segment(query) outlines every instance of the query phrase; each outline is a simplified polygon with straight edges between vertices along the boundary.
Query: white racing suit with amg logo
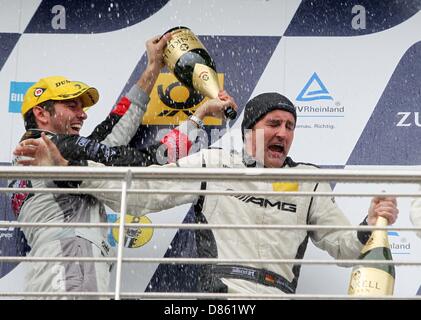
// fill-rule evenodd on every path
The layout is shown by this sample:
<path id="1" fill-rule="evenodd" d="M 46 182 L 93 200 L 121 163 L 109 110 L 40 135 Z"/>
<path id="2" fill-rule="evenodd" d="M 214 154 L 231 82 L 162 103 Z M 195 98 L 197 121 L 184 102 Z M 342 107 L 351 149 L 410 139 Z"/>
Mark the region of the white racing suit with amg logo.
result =
<path id="1" fill-rule="evenodd" d="M 271 225 L 292 225 L 296 224 L 327 225 L 351 225 L 332 198 L 326 197 L 268 196 L 230 196 L 212 195 L 200 196 L 194 195 L 137 194 L 130 193 L 127 199 L 130 212 L 139 215 L 162 210 L 186 203 L 195 203 L 197 215 L 196 221 L 202 223 L 244 225 L 252 224 Z M 354 231 L 339 231 L 321 230 L 308 232 L 304 230 L 282 230 L 214 229 L 213 232 L 206 230 L 196 237 L 196 245 L 199 257 L 216 257 L 224 259 L 303 259 L 309 237 L 317 247 L 327 251 L 334 258 L 351 259 L 357 258 L 363 245 L 367 238 L 367 234 L 358 234 Z M 212 266 L 204 266 L 200 275 L 199 290 L 209 292 L 252 293 L 295 293 L 301 265 L 285 264 L 249 264 L 231 266 L 217 277 Z M 214 181 L 208 182 L 177 180 L 162 181 L 158 180 L 146 181 L 136 180 L 132 182 L 132 189 L 198 190 L 202 189 L 213 190 L 279 191 L 283 189 L 283 183 Z M 219 149 L 207 149 L 165 166 L 170 167 L 221 167 L 244 168 L 243 158 L 239 155 L 227 153 Z M 296 191 L 331 191 L 330 185 L 326 183 L 301 182 L 296 184 Z M 111 181 L 84 181 L 80 187 L 95 188 L 119 188 L 121 183 Z M 118 208 L 120 204 L 120 194 L 103 193 L 96 196 L 112 208 Z M 295 163 L 288 157 L 283 170 L 293 167 L 302 169 L 315 167 L 309 164 Z M 247 279 L 261 271 L 266 279 L 259 281 Z M 276 286 L 270 282 L 281 282 Z M 99 164 L 90 163 L 93 167 Z"/>
<path id="2" fill-rule="evenodd" d="M 127 145 L 135 134 L 145 111 L 149 99 L 148 95 L 135 85 L 119 103 L 102 123 L 96 127 L 93 133 L 88 137 L 48 134 L 66 158 L 78 166 L 82 160 L 94 160 L 107 165 L 148 165 L 157 163 L 149 149 L 142 150 L 132 149 L 123 146 Z M 72 194 L 32 193 L 25 191 L 21 193 L 14 193 L 12 197 L 12 206 L 19 222 L 69 223 L 92 222 L 90 223 L 106 222 L 106 212 L 103 203 L 92 195 L 82 194 Z M 26 277 L 26 292 L 88 292 L 109 291 L 110 263 L 76 262 L 36 262 L 30 264 L 29 271 Z M 113 256 L 111 248 L 107 240 L 107 228 L 82 228 L 66 227 L 56 228 L 34 227 L 24 227 L 23 232 L 31 249 L 28 256 L 35 257 L 104 257 Z M 69 182 L 46 180 L 18 180 L 10 182 L 9 187 L 55 188 L 60 187 L 76 187 L 80 182 Z M 34 130 L 26 132 L 23 139 L 39 136 L 41 131 Z M 120 212 L 118 207 L 115 211 Z"/>

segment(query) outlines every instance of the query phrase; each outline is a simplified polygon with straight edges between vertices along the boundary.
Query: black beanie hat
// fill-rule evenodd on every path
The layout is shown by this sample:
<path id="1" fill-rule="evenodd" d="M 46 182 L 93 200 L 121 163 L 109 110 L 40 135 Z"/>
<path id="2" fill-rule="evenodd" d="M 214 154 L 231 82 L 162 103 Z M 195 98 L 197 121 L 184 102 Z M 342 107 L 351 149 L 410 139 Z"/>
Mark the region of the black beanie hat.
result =
<path id="1" fill-rule="evenodd" d="M 297 118 L 295 106 L 293 104 L 289 99 L 282 95 L 278 93 L 272 92 L 264 93 L 257 96 L 252 99 L 246 104 L 244 112 L 244 116 L 241 127 L 242 131 L 243 139 L 244 137 L 244 131 L 251 128 L 263 117 L 268 113 L 274 110 L 284 110 L 293 114 L 295 122 Z"/>

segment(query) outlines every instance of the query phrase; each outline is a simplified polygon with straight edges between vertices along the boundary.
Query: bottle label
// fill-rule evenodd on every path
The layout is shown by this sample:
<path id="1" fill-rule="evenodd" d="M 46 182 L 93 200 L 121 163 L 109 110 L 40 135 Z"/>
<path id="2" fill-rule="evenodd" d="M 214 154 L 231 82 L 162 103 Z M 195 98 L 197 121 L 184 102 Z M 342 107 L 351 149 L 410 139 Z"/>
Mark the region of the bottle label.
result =
<path id="1" fill-rule="evenodd" d="M 373 231 L 373 233 L 361 251 L 361 255 L 375 248 L 380 247 L 389 248 L 389 244 L 387 235 L 386 231 L 382 231 L 378 230 L 377 231 Z"/>
<path id="2" fill-rule="evenodd" d="M 202 94 L 208 97 L 212 98 L 216 98 L 220 89 L 218 77 L 216 72 L 211 68 L 207 66 L 202 64 L 196 63 L 193 72 L 192 79 L 193 87 Z"/>
<path id="3" fill-rule="evenodd" d="M 172 73 L 176 64 L 180 57 L 187 52 L 196 49 L 202 49 L 206 50 L 204 46 L 194 33 L 190 30 L 186 29 L 179 29 L 172 32 L 172 38 L 168 42 L 163 54 L 164 62 Z"/>
<path id="4" fill-rule="evenodd" d="M 352 272 L 351 279 L 348 292 L 349 295 L 364 296 L 374 296 L 389 295 L 393 295 L 394 282 L 394 278 L 388 273 L 382 270 L 374 268 L 360 267 Z"/>

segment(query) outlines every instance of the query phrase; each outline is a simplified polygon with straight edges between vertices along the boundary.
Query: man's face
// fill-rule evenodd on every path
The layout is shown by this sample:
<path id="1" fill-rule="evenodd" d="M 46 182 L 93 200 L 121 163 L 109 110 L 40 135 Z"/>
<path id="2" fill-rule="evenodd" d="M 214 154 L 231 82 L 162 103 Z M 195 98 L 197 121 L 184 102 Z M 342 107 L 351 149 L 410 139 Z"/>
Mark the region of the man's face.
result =
<path id="1" fill-rule="evenodd" d="M 270 112 L 257 122 L 250 132 L 246 134 L 246 151 L 259 162 L 270 168 L 278 168 L 282 166 L 289 152 L 294 137 L 295 123 L 294 116 L 289 112 L 281 110 L 275 110 Z"/>
<path id="2" fill-rule="evenodd" d="M 55 112 L 52 114 L 47 113 L 46 111 L 47 123 L 48 128 L 42 128 L 59 134 L 68 134 L 79 135 L 81 129 L 83 125 L 83 121 L 87 119 L 87 115 L 83 110 L 83 106 L 82 102 L 80 98 L 70 100 L 58 101 L 54 103 L 54 108 Z"/>

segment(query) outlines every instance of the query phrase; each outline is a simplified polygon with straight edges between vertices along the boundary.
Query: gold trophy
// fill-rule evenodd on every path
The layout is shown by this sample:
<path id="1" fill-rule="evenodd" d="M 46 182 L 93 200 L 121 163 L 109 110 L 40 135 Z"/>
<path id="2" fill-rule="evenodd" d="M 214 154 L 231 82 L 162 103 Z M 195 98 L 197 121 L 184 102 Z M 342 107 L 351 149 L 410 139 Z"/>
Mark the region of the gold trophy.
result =
<path id="1" fill-rule="evenodd" d="M 191 88 L 210 98 L 216 98 L 220 90 L 220 86 L 217 75 L 215 64 L 204 46 L 194 33 L 189 28 L 180 26 L 169 30 L 165 33 L 171 33 L 172 37 L 168 42 L 164 52 L 164 61 L 168 68 L 182 84 L 189 88 Z M 238 113 L 231 107 L 227 107 L 224 112 L 225 116 L 230 119 L 235 119 Z"/>

